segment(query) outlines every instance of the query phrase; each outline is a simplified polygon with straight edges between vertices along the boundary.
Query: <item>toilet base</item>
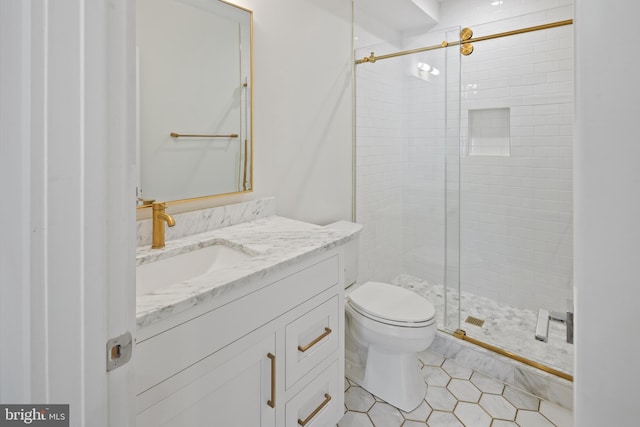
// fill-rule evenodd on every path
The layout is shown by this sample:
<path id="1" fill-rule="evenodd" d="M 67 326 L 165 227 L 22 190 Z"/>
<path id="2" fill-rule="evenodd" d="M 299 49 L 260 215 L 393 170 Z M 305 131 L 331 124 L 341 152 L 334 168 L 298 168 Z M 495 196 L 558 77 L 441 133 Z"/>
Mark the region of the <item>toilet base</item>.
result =
<path id="1" fill-rule="evenodd" d="M 370 346 L 368 349 L 364 374 L 361 378 L 351 378 L 365 389 L 374 395 L 392 405 L 406 412 L 410 412 L 417 408 L 426 396 L 427 386 L 420 371 L 418 358 L 416 353 L 388 353 L 382 352 Z"/>

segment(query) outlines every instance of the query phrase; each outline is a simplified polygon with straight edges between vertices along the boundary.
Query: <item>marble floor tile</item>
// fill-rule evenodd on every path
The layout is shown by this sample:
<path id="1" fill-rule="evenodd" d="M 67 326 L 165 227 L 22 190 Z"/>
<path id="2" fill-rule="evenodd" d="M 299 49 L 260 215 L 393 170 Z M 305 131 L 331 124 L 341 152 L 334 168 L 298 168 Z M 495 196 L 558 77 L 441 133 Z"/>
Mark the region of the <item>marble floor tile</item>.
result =
<path id="1" fill-rule="evenodd" d="M 441 367 L 437 367 L 427 365 L 423 366 L 421 371 L 426 382 L 431 385 L 443 387 L 447 385 L 451 379 L 451 378 Z"/>
<path id="2" fill-rule="evenodd" d="M 503 395 L 508 401 L 518 409 L 521 409 L 537 411 L 540 405 L 540 399 L 534 396 L 510 386 L 506 386 Z"/>
<path id="3" fill-rule="evenodd" d="M 368 392 L 364 389 L 358 386 L 351 386 L 345 393 L 345 406 L 351 411 L 367 412 L 370 408 L 374 405 L 375 401 L 374 397 Z"/>
<path id="4" fill-rule="evenodd" d="M 562 323 L 551 321 L 549 325 L 549 338 L 547 342 L 538 341 L 534 338 L 538 311 L 517 308 L 498 303 L 492 299 L 466 292 L 448 291 L 447 295 L 450 301 L 454 300 L 455 304 L 450 303 L 449 307 L 460 304 L 461 312 L 459 317 L 456 310 L 449 310 L 446 323 L 444 317 L 445 293 L 443 285 L 432 284 L 417 277 L 406 274 L 401 274 L 390 282 L 411 290 L 423 296 L 433 303 L 436 309 L 436 317 L 439 329 L 447 329 L 445 325 L 458 325 L 458 319 L 462 319 L 462 323 L 459 327 L 466 330 L 467 334 L 472 337 L 516 353 L 569 374 L 573 374 L 573 345 L 566 342 L 566 327 Z M 485 320 L 484 326 L 480 327 L 464 322 L 468 315 Z"/>
<path id="5" fill-rule="evenodd" d="M 502 420 L 494 420 L 491 427 L 519 427 L 515 422 Z"/>
<path id="6" fill-rule="evenodd" d="M 442 369 L 448 373 L 452 378 L 463 379 L 468 380 L 471 376 L 473 372 L 472 369 L 461 366 L 457 364 L 451 360 L 446 360 L 442 365 Z"/>
<path id="7" fill-rule="evenodd" d="M 427 426 L 432 427 L 465 427 L 455 415 L 449 412 L 434 411 L 431 415 L 427 421 Z"/>
<path id="8" fill-rule="evenodd" d="M 465 426 L 484 427 L 490 427 L 492 419 L 478 404 L 466 402 L 459 402 L 454 411 L 454 413 L 457 417 Z"/>
<path id="9" fill-rule="evenodd" d="M 452 379 L 447 386 L 447 389 L 460 401 L 476 403 L 478 402 L 481 396 L 480 390 L 467 380 L 456 379 Z"/>
<path id="10" fill-rule="evenodd" d="M 410 412 L 401 411 L 373 395 L 351 380 L 345 381 L 345 414 L 336 427 L 572 427 L 573 415 L 571 411 L 522 391 L 512 386 L 507 386 L 499 380 L 473 370 L 467 370 L 430 350 L 421 354 L 421 363 L 428 362 L 438 366 L 424 365 L 423 368 L 437 368 L 435 376 L 421 373 L 427 383 L 427 392 L 424 399 L 417 408 Z"/>
<path id="11" fill-rule="evenodd" d="M 375 426 L 400 427 L 405 420 L 399 409 L 396 408 L 387 403 L 380 402 L 376 402 L 373 407 L 369 409 L 368 414 Z"/>
<path id="12" fill-rule="evenodd" d="M 503 383 L 488 376 L 478 372 L 474 372 L 470 379 L 471 382 L 480 390 L 485 393 L 502 394 L 505 387 Z"/>
<path id="13" fill-rule="evenodd" d="M 546 401 L 542 401 L 541 403 L 539 412 L 552 422 L 558 427 L 573 427 L 573 413 L 567 409 Z"/>
<path id="14" fill-rule="evenodd" d="M 370 419 L 366 413 L 362 413 L 349 411 L 344 416 L 338 423 L 338 427 L 381 427 L 379 426 L 374 426 Z"/>
<path id="15" fill-rule="evenodd" d="M 490 415 L 495 418 L 514 421 L 516 414 L 516 408 L 512 405 L 501 395 L 487 394 L 483 394 L 479 402 L 480 406 Z"/>
<path id="16" fill-rule="evenodd" d="M 417 408 L 410 412 L 406 412 L 402 411 L 401 412 L 403 416 L 406 420 L 418 421 L 425 422 L 431 413 L 433 409 L 428 405 L 426 401 L 423 401 Z"/>
<path id="17" fill-rule="evenodd" d="M 546 418 L 538 412 L 522 410 L 519 410 L 515 420 L 517 424 L 521 427 L 557 427 Z"/>
<path id="18" fill-rule="evenodd" d="M 448 411 L 452 411 L 455 407 L 457 400 L 446 388 L 442 387 L 433 386 L 429 386 L 425 398 L 426 402 L 435 410 Z"/>

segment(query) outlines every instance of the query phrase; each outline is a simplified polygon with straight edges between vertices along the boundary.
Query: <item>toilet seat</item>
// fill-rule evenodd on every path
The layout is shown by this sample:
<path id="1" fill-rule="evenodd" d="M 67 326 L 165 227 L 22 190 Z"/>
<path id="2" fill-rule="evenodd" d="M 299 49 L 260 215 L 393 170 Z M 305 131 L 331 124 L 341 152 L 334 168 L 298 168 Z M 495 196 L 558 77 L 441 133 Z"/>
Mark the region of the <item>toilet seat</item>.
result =
<path id="1" fill-rule="evenodd" d="M 385 324 L 404 327 L 425 327 L 435 323 L 435 309 L 430 302 L 413 292 L 391 284 L 376 282 L 367 282 L 349 294 L 349 299 L 348 303 L 352 309 L 366 317 Z"/>

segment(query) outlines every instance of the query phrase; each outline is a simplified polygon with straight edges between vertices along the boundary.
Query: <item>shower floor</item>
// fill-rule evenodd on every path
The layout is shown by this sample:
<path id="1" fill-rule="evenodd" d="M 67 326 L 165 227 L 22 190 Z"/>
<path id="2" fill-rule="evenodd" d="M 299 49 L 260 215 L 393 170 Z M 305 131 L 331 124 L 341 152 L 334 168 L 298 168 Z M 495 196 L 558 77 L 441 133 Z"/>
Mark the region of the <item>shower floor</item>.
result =
<path id="1" fill-rule="evenodd" d="M 537 313 L 532 310 L 522 309 L 500 304 L 491 299 L 462 291 L 461 298 L 460 329 L 464 329 L 469 336 L 533 360 L 568 374 L 573 375 L 573 345 L 566 342 L 566 328 L 563 323 L 551 321 L 549 325 L 548 343 L 542 342 L 535 339 L 535 331 L 537 319 Z M 392 281 L 392 283 L 411 290 L 423 296 L 435 305 L 439 329 L 445 330 L 458 327 L 458 297 L 457 292 L 449 291 L 449 309 L 448 318 L 446 324 L 450 326 L 445 328 L 444 315 L 444 286 L 431 284 L 424 280 L 407 274 L 401 274 Z M 469 316 L 485 320 L 483 326 L 477 326 L 464 321 Z"/>

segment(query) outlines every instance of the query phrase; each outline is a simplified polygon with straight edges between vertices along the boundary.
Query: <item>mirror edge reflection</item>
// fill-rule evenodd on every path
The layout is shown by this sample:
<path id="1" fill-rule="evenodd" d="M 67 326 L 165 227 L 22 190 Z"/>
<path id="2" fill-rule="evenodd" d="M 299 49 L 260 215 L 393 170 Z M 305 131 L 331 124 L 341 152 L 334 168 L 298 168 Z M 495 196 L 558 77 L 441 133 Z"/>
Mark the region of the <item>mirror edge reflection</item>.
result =
<path id="1" fill-rule="evenodd" d="M 218 2 L 248 13 L 249 19 L 249 90 L 248 94 L 250 99 L 249 106 L 249 114 L 248 127 L 249 125 L 248 151 L 250 154 L 248 160 L 248 182 L 248 189 L 224 193 L 213 194 L 181 199 L 171 200 L 153 200 L 153 202 L 160 202 L 171 205 L 187 204 L 211 199 L 252 193 L 254 188 L 254 122 L 254 110 L 253 106 L 254 94 L 254 23 L 252 10 L 225 0 L 215 0 Z M 151 201 L 136 199 L 136 211 L 152 207 Z"/>

